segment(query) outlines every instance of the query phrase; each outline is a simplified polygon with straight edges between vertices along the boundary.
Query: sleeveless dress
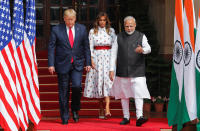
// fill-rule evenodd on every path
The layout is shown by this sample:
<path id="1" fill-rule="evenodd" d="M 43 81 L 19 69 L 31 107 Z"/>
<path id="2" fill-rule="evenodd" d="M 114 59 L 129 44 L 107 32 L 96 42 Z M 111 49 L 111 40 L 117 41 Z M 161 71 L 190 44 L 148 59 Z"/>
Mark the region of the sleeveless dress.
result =
<path id="1" fill-rule="evenodd" d="M 107 33 L 105 28 L 100 28 L 99 26 L 97 34 L 94 34 L 94 29 L 91 29 L 89 33 L 89 39 L 90 45 L 91 55 L 96 67 L 96 69 L 91 69 L 86 75 L 85 85 L 84 92 L 84 97 L 93 98 L 102 98 L 106 96 L 110 96 L 110 89 L 112 88 L 113 82 L 110 80 L 109 75 L 110 63 L 111 49 L 98 50 L 96 50 L 95 51 L 94 46 L 111 46 L 111 48 L 116 36 L 115 32 L 113 28 L 110 28 L 110 32 L 109 34 Z"/>

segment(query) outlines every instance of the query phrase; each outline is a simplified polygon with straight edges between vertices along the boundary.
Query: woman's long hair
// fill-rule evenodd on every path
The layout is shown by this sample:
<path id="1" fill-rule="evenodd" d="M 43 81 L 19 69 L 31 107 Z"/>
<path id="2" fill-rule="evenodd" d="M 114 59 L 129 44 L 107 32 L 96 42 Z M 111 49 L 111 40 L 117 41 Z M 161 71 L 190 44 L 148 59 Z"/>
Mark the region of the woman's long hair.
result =
<path id="1" fill-rule="evenodd" d="M 106 27 L 106 31 L 109 35 L 110 32 L 110 30 L 111 24 L 110 26 L 111 23 L 109 19 L 107 14 L 104 12 L 100 12 L 96 18 L 95 22 L 94 23 L 94 34 L 97 34 L 98 32 L 99 21 L 102 16 L 105 16 L 106 20 L 106 24 L 105 29 Z"/>

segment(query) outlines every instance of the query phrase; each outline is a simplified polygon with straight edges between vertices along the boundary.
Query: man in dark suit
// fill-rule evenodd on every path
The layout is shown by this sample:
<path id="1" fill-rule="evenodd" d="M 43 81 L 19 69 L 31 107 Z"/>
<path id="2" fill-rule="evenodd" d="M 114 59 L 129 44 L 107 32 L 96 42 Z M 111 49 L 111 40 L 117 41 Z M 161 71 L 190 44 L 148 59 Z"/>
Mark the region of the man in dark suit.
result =
<path id="1" fill-rule="evenodd" d="M 86 71 L 89 71 L 91 67 L 91 54 L 89 46 L 88 34 L 86 29 L 85 26 L 77 23 L 75 23 L 76 19 L 76 12 L 72 9 L 67 9 L 64 13 L 64 20 L 65 24 L 60 24 L 56 26 L 53 27 L 52 30 L 48 48 L 48 67 L 50 74 L 52 74 L 56 71 L 58 76 L 59 98 L 60 109 L 60 113 L 63 125 L 64 124 L 68 124 L 69 114 L 69 101 L 70 79 L 72 83 L 71 87 L 72 91 L 71 110 L 74 121 L 77 122 L 79 121 L 78 111 L 80 110 L 81 89 L 82 75 L 85 64 L 86 66 Z"/>

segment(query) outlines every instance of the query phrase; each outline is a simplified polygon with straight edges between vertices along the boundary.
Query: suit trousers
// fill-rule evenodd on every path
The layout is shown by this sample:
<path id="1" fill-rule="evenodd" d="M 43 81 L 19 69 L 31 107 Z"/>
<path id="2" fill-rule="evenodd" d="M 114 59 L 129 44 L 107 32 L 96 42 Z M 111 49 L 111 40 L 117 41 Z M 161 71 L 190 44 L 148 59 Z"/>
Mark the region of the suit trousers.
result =
<path id="1" fill-rule="evenodd" d="M 69 102 L 70 82 L 71 80 L 71 89 L 72 93 L 71 100 L 71 111 L 79 111 L 80 109 L 81 89 L 82 90 L 81 84 L 82 82 L 82 71 L 77 71 L 73 66 L 73 64 L 72 64 L 69 72 L 65 74 L 59 74 L 58 72 L 58 82 L 59 96 L 60 114 L 61 118 L 63 121 L 68 120 L 70 115 L 69 114 Z"/>

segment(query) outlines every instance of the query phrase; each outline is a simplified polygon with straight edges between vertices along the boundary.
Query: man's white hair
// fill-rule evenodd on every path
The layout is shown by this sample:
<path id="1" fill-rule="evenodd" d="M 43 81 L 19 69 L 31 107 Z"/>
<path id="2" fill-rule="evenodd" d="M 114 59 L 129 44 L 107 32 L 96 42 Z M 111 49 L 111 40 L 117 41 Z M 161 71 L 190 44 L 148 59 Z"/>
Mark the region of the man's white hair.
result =
<path id="1" fill-rule="evenodd" d="M 66 9 L 64 12 L 64 17 L 67 16 L 72 16 L 76 17 L 76 11 L 73 9 Z"/>
<path id="2" fill-rule="evenodd" d="M 124 22 L 126 22 L 128 20 L 134 20 L 135 24 L 136 22 L 136 21 L 134 17 L 132 16 L 127 16 L 124 18 Z"/>

